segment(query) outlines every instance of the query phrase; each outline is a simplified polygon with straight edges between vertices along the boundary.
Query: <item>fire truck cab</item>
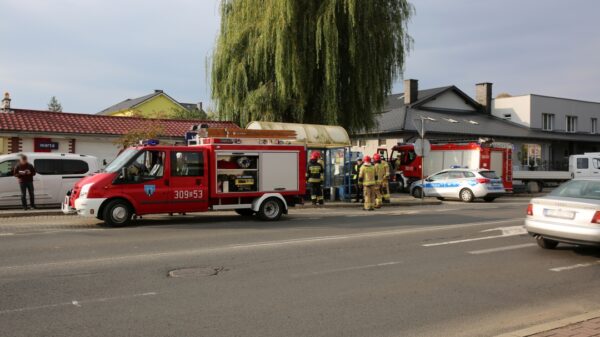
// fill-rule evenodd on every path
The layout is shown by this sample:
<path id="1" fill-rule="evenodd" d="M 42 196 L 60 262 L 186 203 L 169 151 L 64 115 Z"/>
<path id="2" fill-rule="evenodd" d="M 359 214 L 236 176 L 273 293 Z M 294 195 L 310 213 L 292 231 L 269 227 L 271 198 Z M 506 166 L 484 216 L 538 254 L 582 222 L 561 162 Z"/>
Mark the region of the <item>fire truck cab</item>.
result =
<path id="1" fill-rule="evenodd" d="M 270 221 L 277 220 L 294 204 L 301 201 L 305 191 L 305 175 L 306 151 L 304 146 L 293 145 L 288 141 L 264 137 L 248 130 L 217 132 L 220 136 L 215 137 L 198 135 L 192 146 L 160 145 L 153 141 L 126 149 L 100 173 L 81 179 L 67 195 L 63 204 L 63 212 L 101 219 L 109 226 L 125 226 L 135 216 L 163 213 L 183 213 L 225 210 L 235 210 L 238 214 L 246 216 L 256 214 L 260 219 Z"/>
<path id="2" fill-rule="evenodd" d="M 423 163 L 424 158 L 416 154 L 414 144 L 398 144 L 393 146 L 389 154 L 387 148 L 379 148 L 378 153 L 389 160 L 390 175 L 398 190 L 408 189 L 414 182 L 441 170 L 456 167 L 493 170 L 502 180 L 505 191 L 512 191 L 513 187 L 512 180 L 512 145 L 507 143 L 499 143 L 486 140 L 476 141 L 458 141 L 454 142 L 440 141 L 432 141 L 430 153 L 425 159 L 424 168 Z"/>

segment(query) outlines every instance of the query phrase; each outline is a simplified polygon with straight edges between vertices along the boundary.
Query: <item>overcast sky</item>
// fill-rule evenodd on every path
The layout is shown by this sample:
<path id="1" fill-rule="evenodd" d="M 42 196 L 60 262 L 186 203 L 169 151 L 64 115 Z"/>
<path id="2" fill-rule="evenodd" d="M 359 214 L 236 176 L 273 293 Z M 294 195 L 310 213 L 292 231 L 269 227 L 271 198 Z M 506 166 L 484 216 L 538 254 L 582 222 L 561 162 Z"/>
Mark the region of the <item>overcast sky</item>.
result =
<path id="1" fill-rule="evenodd" d="M 65 111 L 95 113 L 126 98 L 144 95 L 155 89 L 162 89 L 181 102 L 210 101 L 209 80 L 206 69 L 219 26 L 218 0 L 0 0 L 0 91 L 10 91 L 15 108 L 45 109 L 50 96 L 57 95 Z M 494 93 L 507 92 L 513 94 L 531 93 L 600 101 L 600 0 L 412 0 L 417 12 L 409 28 L 416 42 L 407 62 L 405 78 L 419 78 L 421 89 L 454 84 L 473 96 L 475 82 L 494 82 Z M 399 80 L 394 91 L 399 92 L 402 88 Z"/>

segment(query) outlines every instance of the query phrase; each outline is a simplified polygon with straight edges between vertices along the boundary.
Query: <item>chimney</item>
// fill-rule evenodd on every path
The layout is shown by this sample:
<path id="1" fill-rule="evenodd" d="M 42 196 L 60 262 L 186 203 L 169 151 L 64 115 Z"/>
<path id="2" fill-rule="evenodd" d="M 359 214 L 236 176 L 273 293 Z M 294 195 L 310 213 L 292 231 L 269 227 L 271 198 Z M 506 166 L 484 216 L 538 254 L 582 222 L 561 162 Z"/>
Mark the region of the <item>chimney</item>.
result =
<path id="1" fill-rule="evenodd" d="M 2 112 L 10 112 L 11 107 L 10 104 L 11 100 L 10 96 L 8 92 L 5 92 L 4 97 L 2 100 L 2 102 L 0 110 Z"/>
<path id="2" fill-rule="evenodd" d="M 196 105 L 196 106 L 199 111 L 203 111 L 203 104 L 202 102 L 198 102 Z"/>
<path id="3" fill-rule="evenodd" d="M 163 90 L 159 89 L 155 89 L 154 92 L 157 93 L 163 93 Z"/>
<path id="4" fill-rule="evenodd" d="M 483 82 L 485 83 L 480 83 L 476 84 L 476 101 L 483 106 L 485 113 L 490 114 L 492 113 L 492 88 L 493 84 L 488 82 Z"/>
<path id="5" fill-rule="evenodd" d="M 406 79 L 408 80 L 404 80 L 404 103 L 407 105 L 411 104 L 417 101 L 418 99 L 418 80 L 414 79 Z"/>

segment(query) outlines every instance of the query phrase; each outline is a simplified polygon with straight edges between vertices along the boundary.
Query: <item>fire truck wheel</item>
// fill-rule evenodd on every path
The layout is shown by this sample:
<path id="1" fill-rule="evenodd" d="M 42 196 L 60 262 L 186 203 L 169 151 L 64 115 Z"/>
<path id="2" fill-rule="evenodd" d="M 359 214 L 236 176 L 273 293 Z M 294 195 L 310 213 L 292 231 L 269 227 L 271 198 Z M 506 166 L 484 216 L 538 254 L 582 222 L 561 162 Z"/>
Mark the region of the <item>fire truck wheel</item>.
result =
<path id="1" fill-rule="evenodd" d="M 461 190 L 459 194 L 461 201 L 466 202 L 472 202 L 474 198 L 473 192 L 470 190 L 466 188 L 462 190 Z"/>
<path id="2" fill-rule="evenodd" d="M 259 219 L 266 221 L 275 221 L 280 218 L 284 211 L 284 207 L 282 203 L 279 199 L 275 198 L 269 198 L 264 200 L 260 206 L 258 213 Z"/>
<path id="3" fill-rule="evenodd" d="M 413 197 L 418 199 L 422 197 L 422 189 L 419 187 L 415 187 L 412 192 L 412 195 Z"/>
<path id="4" fill-rule="evenodd" d="M 251 209 L 236 209 L 235 212 L 240 215 L 243 216 L 250 216 L 254 215 L 255 212 Z"/>
<path id="5" fill-rule="evenodd" d="M 132 217 L 132 211 L 130 205 L 126 201 L 122 200 L 113 200 L 108 203 L 104 208 L 103 214 L 103 218 L 107 226 L 112 227 L 119 227 L 126 226 L 130 221 Z"/>

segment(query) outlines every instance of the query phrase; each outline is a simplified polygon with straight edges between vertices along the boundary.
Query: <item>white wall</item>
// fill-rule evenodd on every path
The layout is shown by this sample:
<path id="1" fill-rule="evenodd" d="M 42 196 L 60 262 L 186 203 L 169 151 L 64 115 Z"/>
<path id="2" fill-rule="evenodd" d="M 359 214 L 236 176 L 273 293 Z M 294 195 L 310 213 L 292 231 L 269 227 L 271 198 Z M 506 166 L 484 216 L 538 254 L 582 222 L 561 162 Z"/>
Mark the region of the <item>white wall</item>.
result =
<path id="1" fill-rule="evenodd" d="M 119 147 L 113 143 L 114 139 L 77 139 L 75 146 L 75 152 L 79 154 L 83 154 L 90 155 L 97 157 L 102 164 L 104 160 L 107 163 L 111 162 L 117 155 L 119 152 Z"/>
<path id="2" fill-rule="evenodd" d="M 531 95 L 526 95 L 522 96 L 509 97 L 501 98 L 492 99 L 492 115 L 504 119 L 504 115 L 508 114 L 512 115 L 510 121 L 529 127 L 531 124 Z"/>
<path id="3" fill-rule="evenodd" d="M 362 138 L 365 145 L 359 146 L 355 146 L 357 145 L 352 146 L 351 151 L 360 152 L 364 153 L 362 154 L 371 156 L 376 153 L 379 147 L 379 138 L 370 138 L 366 139 Z M 403 142 L 403 139 L 399 138 L 385 138 L 386 142 L 385 146 L 380 146 L 387 148 L 389 154 L 393 146 L 400 142 Z M 355 144 L 354 140 L 352 144 Z"/>
<path id="4" fill-rule="evenodd" d="M 474 107 L 468 104 L 458 95 L 452 91 L 448 91 L 435 99 L 423 105 L 423 107 L 430 108 L 451 109 L 458 110 L 471 111 L 475 111 Z"/>

